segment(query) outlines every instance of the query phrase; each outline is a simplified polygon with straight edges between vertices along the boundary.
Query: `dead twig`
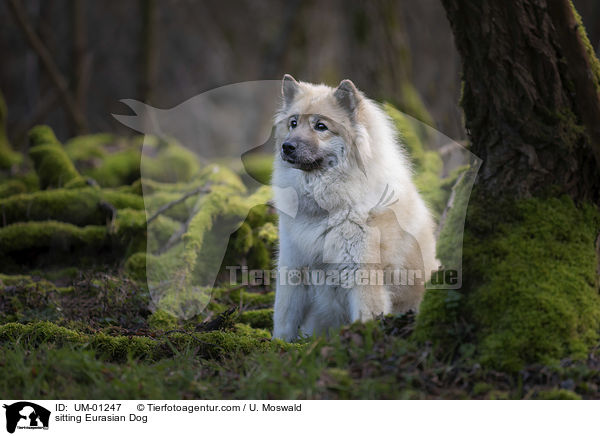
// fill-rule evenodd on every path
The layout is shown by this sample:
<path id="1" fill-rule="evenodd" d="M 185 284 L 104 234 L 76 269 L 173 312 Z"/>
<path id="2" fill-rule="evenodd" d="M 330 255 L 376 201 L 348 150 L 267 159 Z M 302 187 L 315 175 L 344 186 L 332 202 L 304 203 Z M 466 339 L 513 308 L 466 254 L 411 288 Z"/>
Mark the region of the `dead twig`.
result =
<path id="1" fill-rule="evenodd" d="M 210 184 L 206 184 L 199 187 L 185 194 L 181 197 L 162 206 L 147 220 L 148 225 L 153 221 L 159 216 L 176 205 L 181 203 L 188 199 L 188 198 L 201 193 L 206 193 L 210 192 L 209 188 Z"/>

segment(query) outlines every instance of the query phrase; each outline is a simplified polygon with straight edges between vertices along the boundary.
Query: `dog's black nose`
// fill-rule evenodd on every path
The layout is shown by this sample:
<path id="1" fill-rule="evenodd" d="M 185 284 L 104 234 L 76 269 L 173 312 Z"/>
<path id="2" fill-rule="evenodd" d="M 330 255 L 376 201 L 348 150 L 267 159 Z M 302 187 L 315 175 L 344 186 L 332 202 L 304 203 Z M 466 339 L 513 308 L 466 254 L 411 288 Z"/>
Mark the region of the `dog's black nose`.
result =
<path id="1" fill-rule="evenodd" d="M 290 155 L 294 152 L 296 148 L 295 145 L 289 142 L 284 142 L 282 145 L 282 150 L 284 154 L 289 156 Z"/>

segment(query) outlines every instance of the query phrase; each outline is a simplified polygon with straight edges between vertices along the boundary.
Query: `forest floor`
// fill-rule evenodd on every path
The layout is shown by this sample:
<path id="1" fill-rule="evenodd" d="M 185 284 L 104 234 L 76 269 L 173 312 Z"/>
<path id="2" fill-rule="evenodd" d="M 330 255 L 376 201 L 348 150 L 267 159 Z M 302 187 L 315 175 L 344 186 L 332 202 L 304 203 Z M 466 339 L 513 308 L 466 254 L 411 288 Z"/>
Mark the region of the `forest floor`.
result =
<path id="1" fill-rule="evenodd" d="M 157 316 L 148 310 L 150 296 L 144 288 L 119 274 L 94 273 L 90 275 L 78 275 L 67 284 L 63 279 L 52 288 L 40 277 L 12 279 L 0 297 L 0 310 L 5 320 L 16 319 L 0 326 L 0 396 L 5 398 L 86 399 L 141 399 L 145 398 L 184 399 L 478 399 L 549 399 L 600 398 L 600 347 L 584 362 L 562 361 L 553 366 L 532 365 L 515 374 L 484 369 L 463 350 L 460 359 L 436 355 L 428 343 L 416 343 L 411 337 L 415 324 L 415 315 L 390 316 L 367 323 L 345 327 L 332 337 L 306 339 L 297 344 L 287 344 L 270 340 L 273 292 L 269 290 L 222 289 L 215 293 L 215 307 L 227 306 L 229 310 L 207 323 L 179 322 L 167 316 Z"/>

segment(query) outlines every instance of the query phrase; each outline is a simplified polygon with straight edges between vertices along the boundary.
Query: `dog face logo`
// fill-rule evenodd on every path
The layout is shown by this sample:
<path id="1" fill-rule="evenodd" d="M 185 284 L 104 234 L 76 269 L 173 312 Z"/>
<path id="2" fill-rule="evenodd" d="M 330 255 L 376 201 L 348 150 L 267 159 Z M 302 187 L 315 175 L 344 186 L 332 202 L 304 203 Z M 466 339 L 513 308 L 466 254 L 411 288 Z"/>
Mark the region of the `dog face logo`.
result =
<path id="1" fill-rule="evenodd" d="M 50 416 L 51 412 L 43 407 L 34 403 L 22 401 L 8 405 L 4 405 L 6 417 L 6 428 L 9 433 L 14 433 L 16 429 L 48 429 Z"/>

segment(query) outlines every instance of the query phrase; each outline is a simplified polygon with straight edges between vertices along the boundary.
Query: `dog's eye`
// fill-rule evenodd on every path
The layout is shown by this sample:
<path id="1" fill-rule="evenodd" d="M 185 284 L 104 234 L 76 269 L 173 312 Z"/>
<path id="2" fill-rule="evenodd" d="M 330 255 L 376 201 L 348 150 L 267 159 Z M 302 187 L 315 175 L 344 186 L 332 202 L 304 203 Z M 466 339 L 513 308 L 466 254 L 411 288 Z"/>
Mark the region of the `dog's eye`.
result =
<path id="1" fill-rule="evenodd" d="M 327 130 L 327 127 L 324 123 L 320 122 L 315 125 L 315 129 L 319 131 L 323 131 Z"/>
<path id="2" fill-rule="evenodd" d="M 290 122 L 290 127 L 292 128 L 296 128 L 297 126 L 297 121 L 294 119 L 293 118 Z"/>

